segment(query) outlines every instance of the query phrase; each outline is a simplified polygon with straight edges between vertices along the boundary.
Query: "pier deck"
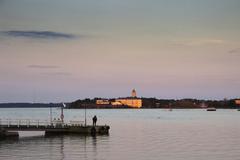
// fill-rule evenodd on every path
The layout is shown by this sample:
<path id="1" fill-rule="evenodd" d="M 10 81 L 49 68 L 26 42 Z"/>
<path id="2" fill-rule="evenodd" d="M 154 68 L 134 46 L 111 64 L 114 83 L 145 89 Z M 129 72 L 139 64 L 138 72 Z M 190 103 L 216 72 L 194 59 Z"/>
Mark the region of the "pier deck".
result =
<path id="1" fill-rule="evenodd" d="M 0 130 L 1 128 L 0 134 L 9 134 L 13 131 L 45 131 L 45 134 L 108 134 L 109 132 L 110 127 L 106 125 L 99 125 L 95 126 L 89 125 L 85 125 L 80 121 L 73 121 L 68 123 L 64 123 L 60 121 L 55 121 L 51 122 L 35 120 L 13 120 L 7 119 L 9 120 L 0 120 Z"/>

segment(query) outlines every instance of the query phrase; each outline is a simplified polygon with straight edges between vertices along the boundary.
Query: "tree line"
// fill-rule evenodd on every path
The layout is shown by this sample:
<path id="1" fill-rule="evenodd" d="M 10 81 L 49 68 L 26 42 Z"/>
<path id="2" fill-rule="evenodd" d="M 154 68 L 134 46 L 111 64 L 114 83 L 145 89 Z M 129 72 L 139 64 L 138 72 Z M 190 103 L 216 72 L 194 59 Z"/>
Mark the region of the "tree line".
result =
<path id="1" fill-rule="evenodd" d="M 188 108 L 193 109 L 198 108 L 211 107 L 227 109 L 233 109 L 240 108 L 235 102 L 236 99 L 232 99 L 228 100 L 227 99 L 221 100 L 209 100 L 189 99 L 181 99 L 177 100 L 173 99 L 166 99 L 148 98 L 142 97 L 142 108 L 175 108 L 179 109 L 183 108 Z M 70 108 L 130 108 L 127 106 L 113 106 L 109 104 L 110 105 L 96 105 L 96 100 L 101 99 L 103 98 L 97 98 L 89 99 L 91 98 L 87 98 L 85 99 L 80 99 L 68 104 L 69 109 Z M 116 100 L 114 99 L 108 99 L 111 102 Z"/>

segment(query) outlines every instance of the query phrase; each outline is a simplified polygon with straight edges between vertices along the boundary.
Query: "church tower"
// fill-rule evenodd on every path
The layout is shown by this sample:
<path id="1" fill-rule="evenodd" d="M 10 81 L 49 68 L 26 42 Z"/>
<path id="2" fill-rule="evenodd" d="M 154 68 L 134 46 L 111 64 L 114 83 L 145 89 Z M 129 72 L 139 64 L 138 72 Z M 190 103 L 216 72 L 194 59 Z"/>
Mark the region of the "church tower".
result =
<path id="1" fill-rule="evenodd" d="M 134 88 L 131 93 L 132 98 L 136 98 L 137 96 L 136 90 Z"/>

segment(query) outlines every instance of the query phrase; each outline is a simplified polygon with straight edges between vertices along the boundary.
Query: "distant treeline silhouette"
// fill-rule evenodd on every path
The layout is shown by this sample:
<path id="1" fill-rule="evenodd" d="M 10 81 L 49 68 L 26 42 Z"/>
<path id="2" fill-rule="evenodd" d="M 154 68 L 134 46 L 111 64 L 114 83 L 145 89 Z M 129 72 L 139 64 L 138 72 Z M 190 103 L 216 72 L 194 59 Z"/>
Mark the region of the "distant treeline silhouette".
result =
<path id="1" fill-rule="evenodd" d="M 178 100 L 172 99 L 164 99 L 150 98 L 146 98 L 142 97 L 142 108 L 166 108 L 187 109 L 194 109 L 206 107 L 212 107 L 226 109 L 233 109 L 240 108 L 240 106 L 236 105 L 235 100 L 235 99 L 226 100 L 228 99 L 220 100 L 208 100 L 188 99 L 182 99 Z M 68 109 L 69 108 L 77 109 L 80 108 L 114 108 L 112 109 L 119 108 L 130 108 L 132 107 L 121 105 L 123 106 L 114 106 L 110 104 L 108 105 L 97 105 L 96 102 L 97 99 L 104 99 L 102 98 L 97 98 L 89 99 L 91 98 L 88 98 L 84 99 L 80 99 L 70 103 L 66 103 Z M 60 103 L 0 103 L 0 108 L 45 108 L 56 107 L 60 107 L 63 105 Z M 115 99 L 107 99 L 111 102 L 115 101 Z"/>
<path id="2" fill-rule="evenodd" d="M 226 100 L 228 99 L 220 100 L 208 100 L 188 99 L 182 99 L 178 100 L 172 99 L 163 99 L 151 98 L 147 98 L 141 97 L 143 103 L 141 108 L 172 108 L 183 109 L 187 108 L 191 109 L 207 107 L 211 107 L 227 109 L 235 109 L 239 107 L 240 107 L 235 104 L 235 99 Z M 97 99 L 104 99 L 102 98 L 97 98 L 91 99 L 88 98 L 84 99 L 80 99 L 73 102 L 68 105 L 69 108 L 131 108 L 127 106 L 113 106 L 109 104 L 110 105 L 97 105 L 96 102 Z M 114 101 L 116 99 L 107 99 L 110 101 Z"/>
<path id="3" fill-rule="evenodd" d="M 44 108 L 57 107 L 61 107 L 61 104 L 59 103 L 0 103 L 0 108 Z"/>
<path id="4" fill-rule="evenodd" d="M 227 100 L 207 100 L 189 99 L 182 99 L 178 100 L 170 99 L 165 99 L 147 98 L 142 98 L 143 102 L 143 108 L 194 108 L 212 107 L 219 108 L 231 108 L 233 109 L 238 107 L 235 103 L 235 99 Z"/>

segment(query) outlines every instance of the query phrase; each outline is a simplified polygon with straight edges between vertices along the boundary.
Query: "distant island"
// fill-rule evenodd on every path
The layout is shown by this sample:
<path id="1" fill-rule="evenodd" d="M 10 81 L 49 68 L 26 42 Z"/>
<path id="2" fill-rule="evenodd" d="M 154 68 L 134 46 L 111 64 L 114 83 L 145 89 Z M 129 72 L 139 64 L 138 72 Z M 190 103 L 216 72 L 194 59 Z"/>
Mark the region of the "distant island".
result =
<path id="1" fill-rule="evenodd" d="M 212 107 L 222 109 L 235 109 L 240 108 L 240 106 L 236 104 L 236 99 L 224 100 L 208 100 L 188 99 L 179 99 L 181 100 L 167 99 L 147 98 L 141 97 L 142 102 L 142 106 L 139 108 L 161 108 L 166 109 L 170 108 L 177 109 L 199 109 L 203 108 Z M 124 105 L 119 105 L 103 104 L 96 104 L 96 101 L 100 99 L 98 98 L 91 99 L 87 98 L 87 99 L 80 100 L 80 99 L 74 102 L 68 104 L 68 108 L 74 109 L 95 108 L 99 108 L 99 109 L 103 108 L 105 109 L 110 108 L 114 109 L 119 108 L 135 108 L 130 106 Z M 104 101 L 108 100 L 110 102 L 115 100 L 113 99 L 104 99 Z"/>
<path id="2" fill-rule="evenodd" d="M 226 109 L 235 109 L 240 108 L 240 107 L 236 102 L 237 99 L 223 100 L 209 100 L 187 99 L 179 99 L 181 100 L 167 99 L 147 98 L 141 97 L 142 103 L 142 107 L 140 108 L 161 108 L 165 109 L 169 108 L 182 109 L 198 109 L 208 107 L 212 107 Z M 110 109 L 133 108 L 133 107 L 125 105 L 121 105 L 101 104 L 96 104 L 96 101 L 100 99 L 101 98 L 97 98 L 89 99 L 91 98 L 87 98 L 85 99 L 80 99 L 70 103 L 66 103 L 67 107 L 67 108 L 74 109 L 85 109 L 83 108 L 92 109 Z M 0 108 L 45 108 L 56 107 L 60 107 L 63 105 L 60 103 L 0 103 Z M 114 101 L 114 99 L 107 99 L 110 101 Z"/>
<path id="3" fill-rule="evenodd" d="M 239 107 L 240 103 L 240 101 L 236 99 L 232 99 L 228 100 L 227 99 L 221 100 L 209 100 L 187 99 L 182 99 L 178 100 L 172 99 L 161 99 L 153 98 L 137 97 L 137 94 L 135 89 L 133 89 L 130 97 L 122 97 L 114 99 L 101 98 L 97 98 L 89 99 L 89 98 L 81 100 L 81 99 L 75 101 L 71 103 L 69 103 L 68 108 L 76 109 L 79 108 L 167 108 L 172 109 L 170 108 L 183 109 L 195 109 L 211 107 L 218 108 L 231 109 L 235 109 Z"/>
<path id="4" fill-rule="evenodd" d="M 59 103 L 0 103 L 0 108 L 44 108 L 57 107 L 61 107 L 61 104 Z"/>
<path id="5" fill-rule="evenodd" d="M 196 109 L 212 107 L 218 109 L 239 109 L 240 107 L 240 100 L 236 98 L 236 99 L 213 100 L 209 100 L 189 99 L 191 98 L 185 99 L 181 99 L 177 100 L 173 99 L 159 99 L 155 98 L 137 97 L 137 94 L 135 89 L 133 89 L 130 97 L 110 98 L 112 99 L 104 98 L 95 98 L 91 99 L 89 98 L 83 99 L 79 99 L 73 102 L 68 103 L 64 103 L 66 104 L 66 108 L 71 109 L 111 109 L 144 108 L 152 108 L 175 109 Z M 43 108 L 58 107 L 62 107 L 62 103 L 0 103 L 0 108 Z"/>

